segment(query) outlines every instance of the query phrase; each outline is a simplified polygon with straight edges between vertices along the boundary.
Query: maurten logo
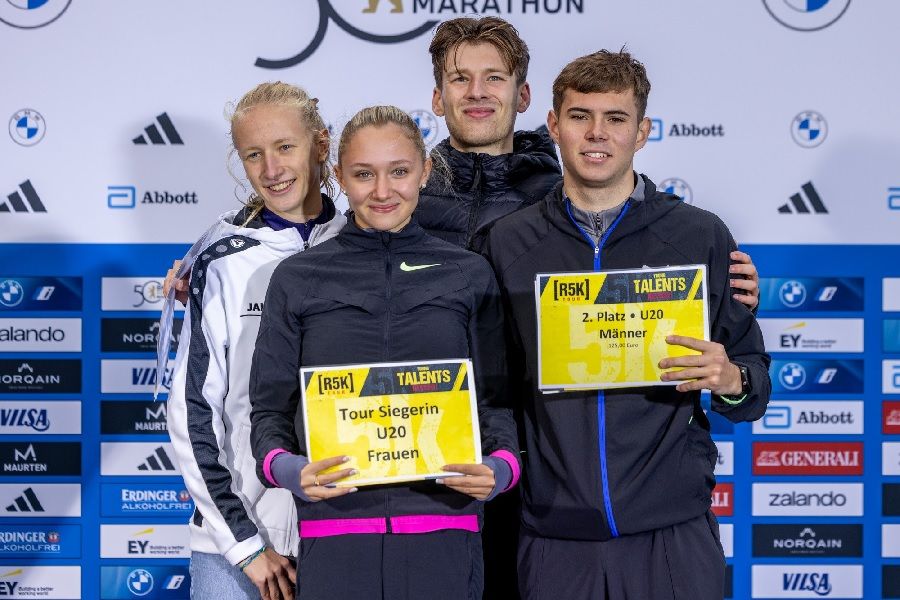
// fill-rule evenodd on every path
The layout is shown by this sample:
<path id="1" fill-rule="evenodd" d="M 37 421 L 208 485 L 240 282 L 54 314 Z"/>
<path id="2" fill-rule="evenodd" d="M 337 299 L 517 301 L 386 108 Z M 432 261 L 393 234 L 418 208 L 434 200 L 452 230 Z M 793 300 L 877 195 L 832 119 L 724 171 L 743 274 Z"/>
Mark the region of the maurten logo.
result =
<path id="1" fill-rule="evenodd" d="M 40 142 L 43 138 L 46 131 L 46 125 L 43 116 L 38 112 L 32 109 L 24 108 L 14 113 L 10 119 L 9 126 L 9 133 L 13 141 L 22 146 L 32 146 Z"/>
<path id="2" fill-rule="evenodd" d="M 430 31 L 439 21 L 429 20 L 408 31 L 393 35 L 373 34 L 356 27 L 339 15 L 328 0 L 318 0 L 319 12 L 319 18 L 317 28 L 311 42 L 302 50 L 292 57 L 284 59 L 273 59 L 257 58 L 254 64 L 258 67 L 270 69 L 288 68 L 297 65 L 311 56 L 318 48 L 324 39 L 327 32 L 329 23 L 333 22 L 341 29 L 352 36 L 367 42 L 381 44 L 389 44 L 405 42 L 416 38 Z M 362 12 L 375 13 L 378 5 L 377 1 L 369 0 L 369 6 L 363 8 Z M 393 8 L 392 12 L 397 13 L 402 12 L 402 0 L 392 0 Z M 401 6 L 397 11 L 397 4 Z"/>
<path id="3" fill-rule="evenodd" d="M 136 145 L 147 145 L 149 139 L 149 143 L 155 145 L 184 145 L 183 141 L 167 113 L 164 112 L 156 116 L 156 123 L 152 123 L 144 128 L 145 134 L 133 138 L 132 142 Z M 163 129 L 161 133 L 159 128 Z M 163 136 L 164 132 L 165 138 Z"/>
<path id="4" fill-rule="evenodd" d="M 791 126 L 791 133 L 794 140 L 798 145 L 807 148 L 812 148 L 820 145 L 826 138 L 828 131 L 827 122 L 821 114 L 815 111 L 803 111 L 794 117 Z"/>
<path id="5" fill-rule="evenodd" d="M 50 24 L 60 17 L 66 10 L 72 0 L 7 0 L 0 3 L 0 20 L 10 26 L 23 29 L 34 29 Z"/>
<path id="6" fill-rule="evenodd" d="M 137 468 L 140 471 L 175 471 L 177 470 L 172 462 L 166 453 L 164 448 L 161 446 L 155 449 L 154 453 L 147 457 L 144 462 L 140 464 Z"/>
<path id="7" fill-rule="evenodd" d="M 26 180 L 19 185 L 19 190 L 13 192 L 7 195 L 7 201 L 0 201 L 0 213 L 7 213 L 11 212 L 22 213 L 46 213 L 47 211 L 30 180 Z"/>
<path id="8" fill-rule="evenodd" d="M 774 19 L 784 26 L 799 31 L 815 31 L 826 28 L 842 17 L 849 6 L 851 0 L 762 0 L 766 9 Z"/>
<path id="9" fill-rule="evenodd" d="M 24 490 L 21 496 L 17 497 L 12 504 L 6 506 L 5 510 L 8 512 L 45 512 L 45 510 L 35 494 L 32 488 L 29 487 Z"/>
<path id="10" fill-rule="evenodd" d="M 828 214 L 828 211 L 821 199 L 818 193 L 811 182 L 807 182 L 801 186 L 802 190 L 806 197 L 806 202 L 799 192 L 794 194 L 790 198 L 790 202 L 785 204 L 778 208 L 778 212 L 782 214 L 808 214 L 812 213 L 819 214 Z"/>

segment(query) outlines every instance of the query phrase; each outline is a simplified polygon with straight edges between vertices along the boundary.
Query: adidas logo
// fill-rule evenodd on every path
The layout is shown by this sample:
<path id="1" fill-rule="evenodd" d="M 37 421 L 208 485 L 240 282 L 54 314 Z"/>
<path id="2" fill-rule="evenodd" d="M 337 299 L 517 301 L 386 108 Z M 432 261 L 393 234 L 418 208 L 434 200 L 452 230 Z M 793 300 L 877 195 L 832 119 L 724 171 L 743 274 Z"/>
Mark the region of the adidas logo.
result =
<path id="1" fill-rule="evenodd" d="M 784 214 L 808 214 L 812 213 L 819 214 L 828 214 L 828 211 L 811 182 L 807 182 L 801 186 L 802 190 L 806 197 L 806 202 L 799 192 L 790 197 L 790 202 L 785 204 L 778 208 L 778 212 Z"/>
<path id="2" fill-rule="evenodd" d="M 31 183 L 30 180 L 26 180 L 18 186 L 24 197 L 17 191 L 7 195 L 8 202 L 0 202 L 0 213 L 7 213 L 11 212 L 22 213 L 34 212 L 35 213 L 47 213 L 46 209 Z"/>
<path id="3" fill-rule="evenodd" d="M 175 467 L 162 446 L 155 449 L 154 453 L 147 457 L 144 462 L 137 467 L 139 471 L 176 471 Z"/>
<path id="4" fill-rule="evenodd" d="M 12 504 L 9 505 L 4 509 L 8 512 L 44 512 L 45 510 L 35 494 L 32 488 L 25 489 L 22 495 L 16 498 Z"/>
<path id="5" fill-rule="evenodd" d="M 168 140 L 168 144 L 175 145 L 183 145 L 183 141 L 168 115 L 164 112 L 156 117 L 156 123 L 152 123 L 148 126 L 144 128 L 145 134 L 133 138 L 133 144 L 140 145 L 145 145 L 149 143 L 155 145 L 166 145 L 167 143 L 156 124 L 158 124 Z"/>

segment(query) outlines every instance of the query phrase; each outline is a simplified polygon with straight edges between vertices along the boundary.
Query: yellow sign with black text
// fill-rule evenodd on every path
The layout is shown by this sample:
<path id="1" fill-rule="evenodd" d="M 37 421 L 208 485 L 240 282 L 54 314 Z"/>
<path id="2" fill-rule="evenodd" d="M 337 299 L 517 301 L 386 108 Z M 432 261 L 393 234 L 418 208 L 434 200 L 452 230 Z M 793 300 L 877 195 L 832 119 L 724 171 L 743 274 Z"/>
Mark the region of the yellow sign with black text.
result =
<path id="1" fill-rule="evenodd" d="M 680 356 L 700 353 L 687 348 L 666 343 L 666 336 L 674 334 L 709 340 L 706 268 L 703 264 L 674 267 L 576 273 L 536 274 L 535 287 L 538 328 L 539 389 L 547 392 L 574 389 L 598 389 L 660 385 L 674 385 L 679 382 L 662 382 L 659 377 L 664 371 L 657 366 L 665 356 Z"/>
<path id="2" fill-rule="evenodd" d="M 440 468 L 449 463 L 481 463 L 481 446 L 471 362 L 466 359 L 433 362 L 392 363 L 301 369 L 303 413 L 309 461 L 343 455 L 350 456 L 350 462 L 333 469 L 356 468 L 360 473 L 337 483 L 341 486 L 355 486 L 418 480 L 447 476 Z"/>

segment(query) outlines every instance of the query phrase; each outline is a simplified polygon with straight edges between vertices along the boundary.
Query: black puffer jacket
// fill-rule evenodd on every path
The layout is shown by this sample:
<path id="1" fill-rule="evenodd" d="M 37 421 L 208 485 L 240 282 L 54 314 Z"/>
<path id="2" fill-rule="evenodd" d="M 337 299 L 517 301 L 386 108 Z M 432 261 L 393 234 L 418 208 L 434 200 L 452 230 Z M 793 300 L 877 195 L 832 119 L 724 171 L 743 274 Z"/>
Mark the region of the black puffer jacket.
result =
<path id="1" fill-rule="evenodd" d="M 416 214 L 417 222 L 430 234 L 470 250 L 479 251 L 491 224 L 498 219 L 518 209 L 539 202 L 560 179 L 560 170 L 553 142 L 545 132 L 519 131 L 514 134 L 513 152 L 496 156 L 480 153 L 465 153 L 452 148 L 447 138 L 432 150 L 448 164 L 451 181 L 440 167 L 434 171 L 425 189 L 421 192 Z"/>

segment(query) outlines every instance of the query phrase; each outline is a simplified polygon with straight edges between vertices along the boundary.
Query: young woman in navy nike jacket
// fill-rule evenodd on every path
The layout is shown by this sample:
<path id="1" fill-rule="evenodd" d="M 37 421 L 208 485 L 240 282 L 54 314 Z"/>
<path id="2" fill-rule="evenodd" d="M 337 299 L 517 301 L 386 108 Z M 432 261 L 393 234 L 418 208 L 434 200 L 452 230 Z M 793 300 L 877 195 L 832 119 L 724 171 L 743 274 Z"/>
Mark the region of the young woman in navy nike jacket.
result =
<path id="1" fill-rule="evenodd" d="M 268 485 L 288 488 L 294 493 L 299 517 L 298 598 L 481 599 L 483 583 L 481 547 L 482 502 L 514 486 L 519 474 L 517 439 L 511 410 L 504 408 L 507 375 L 499 289 L 488 263 L 480 256 L 426 234 L 411 217 L 431 168 L 418 127 L 406 113 L 394 107 L 380 106 L 362 109 L 346 126 L 341 137 L 336 173 L 354 212 L 338 237 L 280 263 L 271 278 L 251 372 L 251 438 L 260 478 Z M 306 456 L 298 372 L 301 367 L 447 359 L 466 358 L 473 360 L 484 463 L 446 467 L 462 474 L 433 481 L 353 488 L 327 487 L 336 480 L 353 474 L 349 468 L 326 474 L 322 472 L 343 462 L 342 456 L 309 463 Z"/>

